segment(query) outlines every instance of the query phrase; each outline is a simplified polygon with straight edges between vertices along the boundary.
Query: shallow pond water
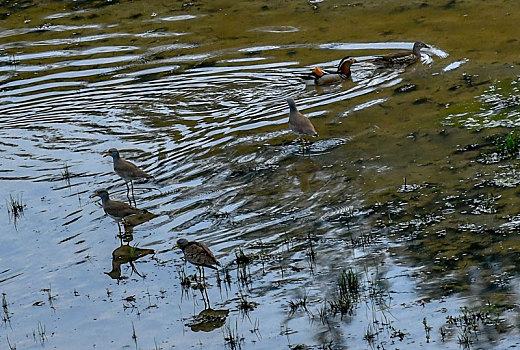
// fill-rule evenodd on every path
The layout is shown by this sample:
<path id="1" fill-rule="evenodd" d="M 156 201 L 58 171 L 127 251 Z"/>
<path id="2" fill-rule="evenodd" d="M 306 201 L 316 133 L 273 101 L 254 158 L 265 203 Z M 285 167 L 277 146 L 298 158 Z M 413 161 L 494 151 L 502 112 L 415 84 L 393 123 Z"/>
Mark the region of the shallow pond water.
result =
<path id="1" fill-rule="evenodd" d="M 520 4 L 513 1 L 370 1 L 351 3 L 336 1 L 185 1 L 151 1 L 7 1 L 0 4 L 0 225 L 1 348 L 207 349 L 329 349 L 506 348 L 519 346 L 518 311 L 519 207 L 517 161 L 520 138 L 513 130 L 518 125 L 519 85 L 517 24 L 520 19 Z M 111 158 L 102 156 L 112 146 L 155 177 L 152 181 L 135 183 L 135 203 L 155 215 L 137 220 L 121 241 L 118 226 L 89 195 L 99 188 L 107 188 L 113 199 L 127 201 L 125 183 L 113 172 Z M 194 265 L 185 264 L 181 251 L 172 247 L 179 237 L 206 242 L 223 265 L 219 273 L 206 269 L 208 284 L 205 293 L 196 288 Z M 331 69 L 346 55 L 357 57 L 351 80 L 327 87 L 307 87 L 299 77 L 317 65 Z M 404 69 L 375 70 L 368 62 L 371 56 L 408 48 L 421 39 L 432 47 L 423 52 L 423 61 Z M 310 117 L 318 132 L 305 153 L 287 125 L 289 95 L 294 98 L 300 110 Z"/>

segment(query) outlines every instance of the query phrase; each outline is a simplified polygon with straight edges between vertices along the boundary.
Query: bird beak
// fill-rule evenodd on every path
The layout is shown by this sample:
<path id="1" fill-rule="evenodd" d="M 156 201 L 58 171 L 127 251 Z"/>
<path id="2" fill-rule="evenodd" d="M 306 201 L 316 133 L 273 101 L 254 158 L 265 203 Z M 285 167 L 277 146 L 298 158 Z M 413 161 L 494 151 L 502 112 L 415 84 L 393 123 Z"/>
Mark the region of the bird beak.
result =
<path id="1" fill-rule="evenodd" d="M 173 247 L 176 248 L 180 246 L 176 243 Z"/>
<path id="2" fill-rule="evenodd" d="M 93 195 L 89 196 L 89 198 L 93 198 L 99 195 L 98 192 L 94 193 Z"/>
<path id="3" fill-rule="evenodd" d="M 110 153 L 109 152 L 105 152 L 104 156 L 102 157 L 110 156 Z"/>
<path id="4" fill-rule="evenodd" d="M 317 74 L 315 75 L 320 76 L 324 75 L 324 74 L 321 68 L 320 67 L 316 67 L 313 71 L 312 69 L 312 73 Z"/>

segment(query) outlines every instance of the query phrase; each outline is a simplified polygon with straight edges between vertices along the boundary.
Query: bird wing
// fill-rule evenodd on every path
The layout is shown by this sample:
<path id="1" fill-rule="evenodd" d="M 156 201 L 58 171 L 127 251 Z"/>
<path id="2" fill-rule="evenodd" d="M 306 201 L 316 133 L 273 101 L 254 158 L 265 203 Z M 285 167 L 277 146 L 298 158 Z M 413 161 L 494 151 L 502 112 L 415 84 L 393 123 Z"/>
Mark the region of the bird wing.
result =
<path id="1" fill-rule="evenodd" d="M 215 269 L 217 268 L 214 265 L 220 265 L 220 262 L 216 259 L 214 255 L 204 243 L 198 242 L 190 242 L 188 246 L 184 249 L 184 253 L 187 260 L 195 265 L 199 265 Z"/>
<path id="2" fill-rule="evenodd" d="M 131 162 L 128 161 L 124 159 L 120 159 L 118 162 L 114 163 L 114 171 L 119 172 L 127 174 L 133 177 L 151 177 L 151 175 L 150 175 Z"/>
<path id="3" fill-rule="evenodd" d="M 399 52 L 395 52 L 380 56 L 383 59 L 393 59 L 398 58 L 412 54 L 412 52 L 410 51 L 397 51 Z"/>
<path id="4" fill-rule="evenodd" d="M 143 210 L 134 207 L 129 205 L 128 204 L 123 202 L 109 200 L 104 206 L 104 209 L 107 214 L 110 215 L 118 217 L 123 217 L 143 212 Z"/>

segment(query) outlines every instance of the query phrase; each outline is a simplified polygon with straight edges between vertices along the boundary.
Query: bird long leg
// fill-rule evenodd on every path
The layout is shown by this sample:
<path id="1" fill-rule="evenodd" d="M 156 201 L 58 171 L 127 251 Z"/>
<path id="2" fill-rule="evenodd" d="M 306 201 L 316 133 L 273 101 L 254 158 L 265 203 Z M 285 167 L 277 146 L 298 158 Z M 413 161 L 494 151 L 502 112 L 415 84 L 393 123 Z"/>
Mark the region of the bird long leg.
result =
<path id="1" fill-rule="evenodd" d="M 210 303 L 209 296 L 207 290 L 207 286 L 204 267 L 200 267 L 202 271 L 202 286 L 201 293 L 203 293 L 203 298 L 205 305 L 205 309 L 211 308 L 210 307 Z M 207 300 L 207 304 L 206 302 Z"/>
<path id="2" fill-rule="evenodd" d="M 202 279 L 202 274 L 200 266 L 197 266 L 197 269 L 199 273 L 200 279 Z M 197 284 L 201 284 L 202 282 L 196 278 L 196 280 Z"/>
<path id="3" fill-rule="evenodd" d="M 205 292 L 207 303 L 207 307 L 205 304 L 205 309 L 207 309 L 211 308 L 209 296 L 207 290 L 207 288 L 204 288 L 204 294 Z"/>
<path id="4" fill-rule="evenodd" d="M 205 310 L 208 309 L 208 300 L 207 302 L 206 297 L 207 291 L 205 294 L 205 288 L 204 290 L 200 289 L 200 291 L 204 304 L 204 308 Z"/>
<path id="5" fill-rule="evenodd" d="M 134 206 L 137 207 L 136 201 L 135 198 L 134 189 L 133 182 L 134 181 L 130 180 L 131 188 L 131 192 L 134 203 Z"/>
<path id="6" fill-rule="evenodd" d="M 131 261 L 129 261 L 129 263 L 132 269 L 132 272 L 134 272 L 140 277 L 144 279 L 146 277 L 145 275 L 141 275 L 136 268 L 133 262 Z"/>
<path id="7" fill-rule="evenodd" d="M 124 179 L 127 190 L 126 195 L 127 193 L 127 198 L 129 202 L 130 205 L 133 205 L 132 200 L 130 194 L 130 187 L 128 186 L 128 182 L 125 180 Z"/>

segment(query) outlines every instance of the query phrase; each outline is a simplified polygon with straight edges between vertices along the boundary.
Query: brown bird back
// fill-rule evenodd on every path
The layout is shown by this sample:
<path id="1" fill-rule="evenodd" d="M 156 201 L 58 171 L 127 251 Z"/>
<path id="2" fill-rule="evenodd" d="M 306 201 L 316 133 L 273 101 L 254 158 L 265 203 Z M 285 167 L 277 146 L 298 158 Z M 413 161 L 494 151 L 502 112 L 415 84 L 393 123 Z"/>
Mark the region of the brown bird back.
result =
<path id="1" fill-rule="evenodd" d="M 305 116 L 299 112 L 293 99 L 288 97 L 287 102 L 290 108 L 289 115 L 289 125 L 292 131 L 299 135 L 314 136 L 312 137 L 318 136 L 318 135 L 313 125 L 309 119 Z"/>
<path id="2" fill-rule="evenodd" d="M 220 265 L 220 263 L 209 249 L 204 243 L 195 241 L 191 241 L 185 246 L 183 250 L 186 260 L 195 265 L 200 266 L 211 268 L 216 270 L 218 268 L 213 265 Z"/>
<path id="3" fill-rule="evenodd" d="M 141 178 L 148 178 L 153 177 L 147 173 L 134 164 L 122 158 L 120 158 L 114 161 L 114 169 L 117 174 L 124 179 L 129 180 Z"/>
<path id="4" fill-rule="evenodd" d="M 131 206 L 129 204 L 119 201 L 109 200 L 104 203 L 103 207 L 106 213 L 114 217 L 124 217 L 136 214 L 144 213 L 144 210 Z"/>

